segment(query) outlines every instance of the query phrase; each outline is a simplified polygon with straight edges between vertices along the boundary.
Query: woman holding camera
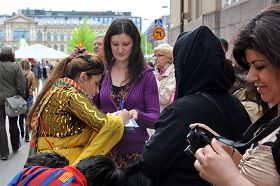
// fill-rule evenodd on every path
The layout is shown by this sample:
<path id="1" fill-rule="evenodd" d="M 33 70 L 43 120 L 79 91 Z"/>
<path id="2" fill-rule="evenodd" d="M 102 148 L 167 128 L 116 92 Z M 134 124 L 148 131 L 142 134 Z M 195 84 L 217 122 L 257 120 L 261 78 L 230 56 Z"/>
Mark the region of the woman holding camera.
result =
<path id="1" fill-rule="evenodd" d="M 142 170 L 152 181 L 158 185 L 174 185 L 178 186 L 195 185 L 211 185 L 200 177 L 193 165 L 196 158 L 192 155 L 188 155 L 184 151 L 188 146 L 186 137 L 189 131 L 189 124 L 199 121 L 206 123 L 222 134 L 237 140 L 245 130 L 251 124 L 248 114 L 240 102 L 233 95 L 228 92 L 230 84 L 226 77 L 224 69 L 225 56 L 219 40 L 207 27 L 202 26 L 192 32 L 182 33 L 177 40 L 174 49 L 174 59 L 176 83 L 176 94 L 175 101 L 164 109 L 155 125 L 156 130 L 155 133 L 145 145 L 143 153 L 141 155 L 139 164 Z M 226 118 L 225 121 L 217 107 L 207 98 L 200 93 L 206 93 L 213 99 L 223 112 Z"/>
<path id="2" fill-rule="evenodd" d="M 278 49 L 280 46 L 280 5 L 276 4 L 264 10 L 250 20 L 242 29 L 239 33 L 234 44 L 233 53 L 234 57 L 239 65 L 248 70 L 247 80 L 255 85 L 263 101 L 276 105 L 262 117 L 267 117 L 267 122 L 263 124 L 266 131 L 268 127 L 274 126 L 276 129 L 267 136 L 254 144 L 250 147 L 242 157 L 234 148 L 230 154 L 224 149 L 229 146 L 223 145 L 216 140 L 212 140 L 211 145 L 208 145 L 204 148 L 200 148 L 195 155 L 197 159 L 194 165 L 202 178 L 218 186 L 223 185 L 237 186 L 238 185 L 256 185 L 269 186 L 280 185 L 280 154 L 279 110 L 280 98 L 280 57 Z M 275 115 L 268 116 L 272 109 L 275 109 Z M 206 128 L 203 124 L 198 126 Z M 262 132 L 256 132 L 257 135 Z M 278 113 L 276 107 L 278 107 Z"/>

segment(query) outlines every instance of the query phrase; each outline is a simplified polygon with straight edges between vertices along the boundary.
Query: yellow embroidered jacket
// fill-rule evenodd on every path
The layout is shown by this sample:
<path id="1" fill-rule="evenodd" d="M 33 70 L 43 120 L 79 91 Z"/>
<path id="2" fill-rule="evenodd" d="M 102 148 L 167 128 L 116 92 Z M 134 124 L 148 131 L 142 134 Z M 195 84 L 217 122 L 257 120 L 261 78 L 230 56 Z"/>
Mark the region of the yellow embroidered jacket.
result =
<path id="1" fill-rule="evenodd" d="M 63 78 L 58 80 L 42 99 L 35 112 L 32 117 L 31 125 L 32 131 L 32 139 L 30 145 L 30 154 L 47 151 L 54 151 L 68 158 L 71 164 L 76 164 L 80 160 L 87 157 L 95 155 L 106 155 L 116 143 L 118 143 L 122 136 L 124 128 L 124 125 L 120 117 L 109 114 L 104 114 L 94 105 L 92 103 L 86 93 L 82 91 L 78 85 L 72 80 L 68 78 Z"/>

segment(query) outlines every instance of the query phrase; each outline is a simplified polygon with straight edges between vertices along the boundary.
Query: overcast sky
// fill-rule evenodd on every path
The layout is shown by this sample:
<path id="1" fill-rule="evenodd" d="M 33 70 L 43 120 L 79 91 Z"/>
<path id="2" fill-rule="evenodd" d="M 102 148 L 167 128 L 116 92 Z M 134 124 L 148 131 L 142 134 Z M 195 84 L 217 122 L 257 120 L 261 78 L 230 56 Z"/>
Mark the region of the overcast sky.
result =
<path id="1" fill-rule="evenodd" d="M 80 11 L 109 11 L 109 10 L 113 11 L 122 12 L 120 11 L 127 12 L 131 12 L 132 16 L 139 16 L 143 19 L 149 19 L 147 20 L 143 20 L 143 28 L 146 28 L 153 20 L 158 18 L 163 15 L 168 15 L 170 11 L 169 12 L 169 0 L 5 0 L 1 0 L 2 4 L 0 7 L 0 15 L 5 13 L 10 14 L 13 12 L 18 12 L 18 9 L 27 9 L 25 8 L 33 9 L 37 9 L 54 10 L 52 11 L 58 10 L 69 11 L 73 10 Z M 162 8 L 164 7 L 168 6 L 167 8 Z"/>

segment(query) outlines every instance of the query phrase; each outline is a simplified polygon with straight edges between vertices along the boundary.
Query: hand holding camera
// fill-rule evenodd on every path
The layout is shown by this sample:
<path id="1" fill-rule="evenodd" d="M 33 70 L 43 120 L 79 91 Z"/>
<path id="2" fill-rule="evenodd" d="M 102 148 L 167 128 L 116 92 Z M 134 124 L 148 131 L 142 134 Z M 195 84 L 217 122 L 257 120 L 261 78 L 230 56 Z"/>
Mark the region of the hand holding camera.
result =
<path id="1" fill-rule="evenodd" d="M 191 125 L 191 129 L 188 133 L 187 136 L 187 140 L 189 144 L 187 148 L 183 151 L 185 152 L 189 155 L 194 155 L 196 151 L 200 148 L 204 147 L 208 144 L 211 144 L 212 139 L 217 137 L 219 135 L 213 131 L 213 133 L 210 132 L 204 128 L 201 128 L 200 125 Z"/>

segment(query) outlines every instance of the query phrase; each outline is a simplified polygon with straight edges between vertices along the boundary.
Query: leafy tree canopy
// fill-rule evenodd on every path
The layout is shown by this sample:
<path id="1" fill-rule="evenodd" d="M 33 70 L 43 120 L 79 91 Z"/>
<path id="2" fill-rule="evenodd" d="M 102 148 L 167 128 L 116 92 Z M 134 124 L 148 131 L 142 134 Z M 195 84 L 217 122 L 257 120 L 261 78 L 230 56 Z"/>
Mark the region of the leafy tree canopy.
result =
<path id="1" fill-rule="evenodd" d="M 79 27 L 74 29 L 74 30 L 69 41 L 68 42 L 68 46 L 67 50 L 70 54 L 72 52 L 75 47 L 76 46 L 77 46 L 85 48 L 88 52 L 92 52 L 93 50 L 93 43 L 97 35 L 97 34 L 91 27 L 88 22 L 86 16 L 83 20 L 83 24 Z"/>
<path id="2" fill-rule="evenodd" d="M 141 33 L 141 48 L 144 55 L 146 55 L 146 46 L 147 36 L 143 33 Z M 153 50 L 152 43 L 148 41 L 147 44 L 147 54 L 149 55 L 153 53 Z"/>

